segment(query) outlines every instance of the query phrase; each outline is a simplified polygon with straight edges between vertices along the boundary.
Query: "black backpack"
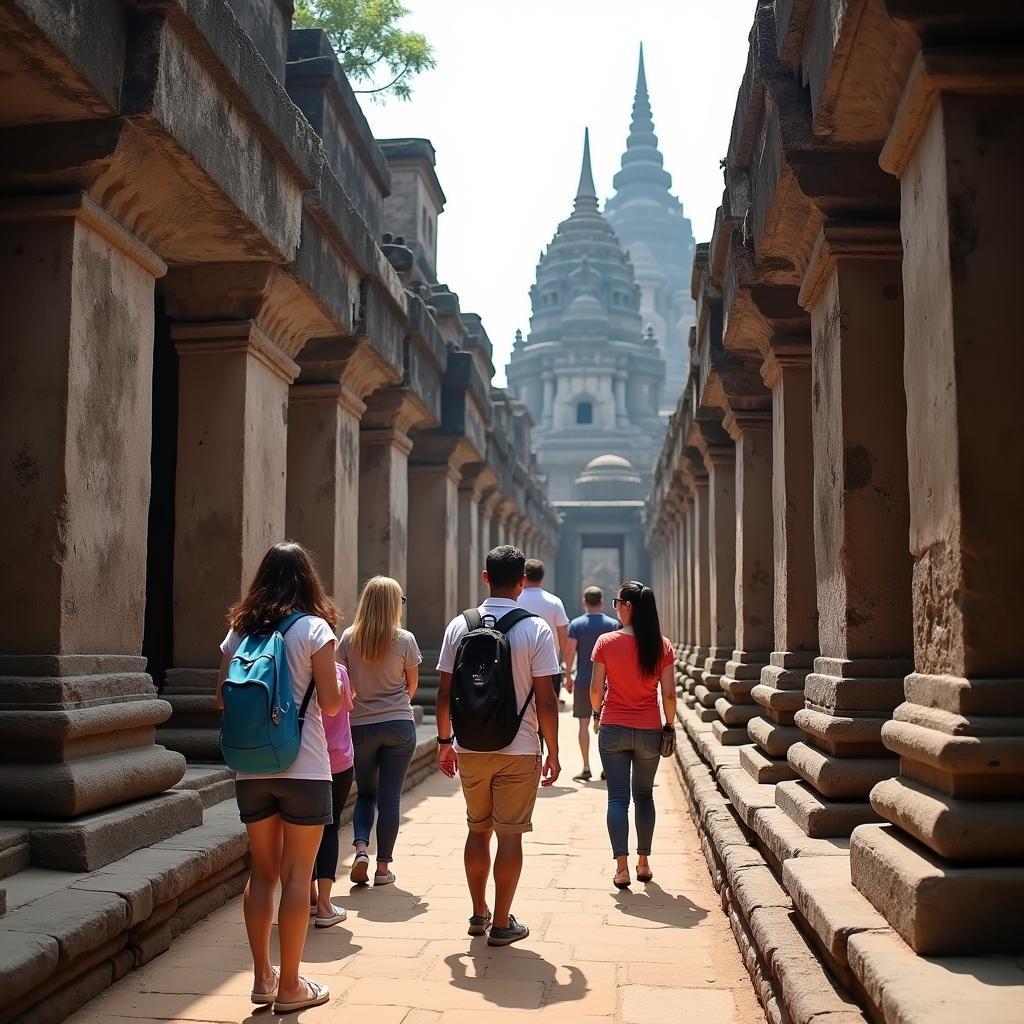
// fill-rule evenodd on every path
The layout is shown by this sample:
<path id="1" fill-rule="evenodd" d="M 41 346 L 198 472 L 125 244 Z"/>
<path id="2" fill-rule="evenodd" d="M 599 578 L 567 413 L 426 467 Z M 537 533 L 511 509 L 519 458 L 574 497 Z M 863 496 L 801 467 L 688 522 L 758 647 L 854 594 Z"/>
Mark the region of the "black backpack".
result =
<path id="1" fill-rule="evenodd" d="M 476 608 L 463 612 L 469 631 L 461 637 L 456 650 L 451 687 L 451 716 L 454 733 L 460 745 L 468 750 L 484 752 L 502 750 L 514 740 L 533 695 L 532 691 L 522 709 L 518 709 L 512 669 L 511 650 L 507 634 L 518 622 L 534 617 L 533 613 L 518 608 L 509 611 L 498 620 L 489 615 L 483 616 Z"/>

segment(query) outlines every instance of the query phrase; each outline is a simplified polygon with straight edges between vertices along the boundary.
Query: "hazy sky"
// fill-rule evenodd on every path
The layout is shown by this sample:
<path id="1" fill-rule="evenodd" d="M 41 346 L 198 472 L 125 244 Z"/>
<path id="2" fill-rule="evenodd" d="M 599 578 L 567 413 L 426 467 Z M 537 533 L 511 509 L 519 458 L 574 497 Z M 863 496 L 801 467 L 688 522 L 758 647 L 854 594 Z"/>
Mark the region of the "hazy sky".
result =
<path id="1" fill-rule="evenodd" d="M 459 294 L 463 311 L 479 313 L 493 343 L 497 383 L 501 383 L 516 328 L 529 331 L 529 296 L 538 256 L 571 208 L 579 173 L 584 126 L 590 127 L 595 180 L 600 197 L 608 197 L 628 132 L 639 44 L 643 42 L 654 120 L 666 166 L 698 241 L 708 240 L 723 186 L 719 161 L 725 154 L 736 95 L 745 64 L 755 0 L 631 0 L 627 3 L 604 0 L 405 0 L 411 12 L 403 25 L 424 32 L 434 47 L 438 67 L 415 80 L 412 101 L 363 105 L 376 137 L 428 137 L 437 151 L 437 173 L 448 202 L 438 225 L 438 277 Z"/>

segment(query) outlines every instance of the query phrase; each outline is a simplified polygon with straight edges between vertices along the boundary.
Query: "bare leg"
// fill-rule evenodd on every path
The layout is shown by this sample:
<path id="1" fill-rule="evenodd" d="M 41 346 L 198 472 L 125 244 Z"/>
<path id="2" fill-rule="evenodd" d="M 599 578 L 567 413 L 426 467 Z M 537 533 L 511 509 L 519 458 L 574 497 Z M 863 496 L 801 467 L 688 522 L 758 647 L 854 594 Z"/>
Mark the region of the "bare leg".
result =
<path id="1" fill-rule="evenodd" d="M 271 993 L 277 983 L 270 957 L 270 937 L 273 923 L 275 894 L 280 872 L 282 849 L 282 822 L 278 815 L 246 825 L 251 847 L 251 874 L 243 896 L 243 909 L 247 935 L 254 963 L 254 981 L 253 990 L 259 993 Z"/>
<path id="2" fill-rule="evenodd" d="M 579 719 L 579 743 L 581 751 L 584 771 L 590 771 L 589 759 L 590 737 L 590 719 Z"/>
<path id="3" fill-rule="evenodd" d="M 486 916 L 487 909 L 486 889 L 491 867 L 490 842 L 492 833 L 488 830 L 487 832 L 468 832 L 464 855 L 465 870 L 473 907 L 473 915 Z"/>
<path id="4" fill-rule="evenodd" d="M 323 832 L 323 826 L 283 824 L 284 838 L 281 862 L 281 895 L 278 913 L 278 926 L 281 956 L 279 1000 L 283 1002 L 297 1001 L 310 995 L 308 988 L 299 981 L 299 968 L 309 921 L 308 899 L 310 878 Z"/>
<path id="5" fill-rule="evenodd" d="M 617 869 L 614 879 L 616 883 L 629 881 L 628 856 L 616 856 Z"/>
<path id="6" fill-rule="evenodd" d="M 493 923 L 499 928 L 508 927 L 508 918 L 522 869 L 523 862 L 522 835 L 518 833 L 498 833 L 498 846 L 494 864 L 494 873 L 496 896 Z"/>
<path id="7" fill-rule="evenodd" d="M 315 901 L 317 905 L 317 916 L 323 918 L 332 918 L 336 914 L 331 900 L 332 888 L 334 883 L 332 879 L 328 878 L 319 878 L 316 883 L 318 888 L 317 897 Z"/>

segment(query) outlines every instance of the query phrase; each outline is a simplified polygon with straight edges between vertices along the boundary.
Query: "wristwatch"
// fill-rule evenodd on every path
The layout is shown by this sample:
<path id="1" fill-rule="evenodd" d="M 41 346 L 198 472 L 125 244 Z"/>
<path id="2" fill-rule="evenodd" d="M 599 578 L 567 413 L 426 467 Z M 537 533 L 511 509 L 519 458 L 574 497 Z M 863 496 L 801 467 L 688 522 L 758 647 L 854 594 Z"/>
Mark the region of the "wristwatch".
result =
<path id="1" fill-rule="evenodd" d="M 454 741 L 454 737 L 443 738 L 439 736 L 437 738 L 437 742 L 439 746 L 452 745 Z"/>

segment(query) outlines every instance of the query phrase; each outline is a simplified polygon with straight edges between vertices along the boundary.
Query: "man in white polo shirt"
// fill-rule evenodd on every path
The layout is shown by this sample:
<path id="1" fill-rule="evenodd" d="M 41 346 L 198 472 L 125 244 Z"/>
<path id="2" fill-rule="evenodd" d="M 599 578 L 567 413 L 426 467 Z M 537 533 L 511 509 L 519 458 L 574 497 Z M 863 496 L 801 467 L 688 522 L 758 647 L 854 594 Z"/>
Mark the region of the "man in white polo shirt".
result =
<path id="1" fill-rule="evenodd" d="M 553 677 L 552 683 L 556 697 L 561 704 L 561 686 L 567 647 L 568 619 L 563 603 L 560 598 L 544 589 L 542 585 L 546 570 L 542 561 L 535 559 L 527 559 L 525 565 L 525 574 L 526 582 L 518 601 L 519 606 L 542 618 L 549 626 L 556 639 L 560 670 Z"/>
<path id="2" fill-rule="evenodd" d="M 488 945 L 505 946 L 525 938 L 530 930 L 510 913 L 523 862 L 522 835 L 531 830 L 538 785 L 551 786 L 559 776 L 557 706 L 550 679 L 560 669 L 551 630 L 543 619 L 531 615 L 512 625 L 507 633 L 517 708 L 524 708 L 516 736 L 508 746 L 498 751 L 473 751 L 453 740 L 451 712 L 452 675 L 460 640 L 470 629 L 464 615 L 459 615 L 447 626 L 437 667 L 441 677 L 436 705 L 440 770 L 452 779 L 458 770 L 467 806 L 468 835 L 465 850 L 465 868 L 473 907 L 469 925 L 469 935 L 483 935 L 490 929 Z M 524 584 L 525 555 L 518 549 L 505 544 L 488 552 L 483 578 L 491 594 L 478 609 L 480 615 L 497 621 L 518 607 L 516 602 Z M 493 917 L 487 905 L 486 890 L 491 867 L 490 840 L 492 832 L 497 833 L 498 847 L 494 863 L 495 899 Z M 542 772 L 540 734 L 548 746 Z"/>

